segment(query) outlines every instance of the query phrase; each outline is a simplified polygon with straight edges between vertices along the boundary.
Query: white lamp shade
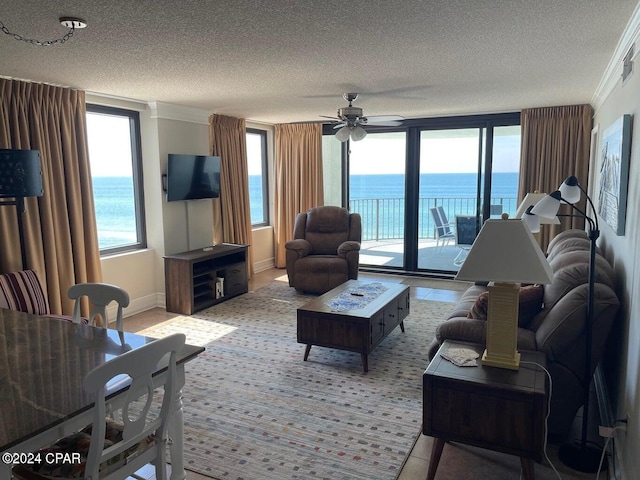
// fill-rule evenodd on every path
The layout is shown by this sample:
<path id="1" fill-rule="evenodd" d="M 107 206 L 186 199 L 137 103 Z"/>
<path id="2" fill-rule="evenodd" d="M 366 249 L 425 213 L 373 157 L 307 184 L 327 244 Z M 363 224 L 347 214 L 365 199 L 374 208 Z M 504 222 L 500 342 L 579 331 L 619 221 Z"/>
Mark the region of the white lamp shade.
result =
<path id="1" fill-rule="evenodd" d="M 345 125 L 336 132 L 335 136 L 338 140 L 342 142 L 346 142 L 349 138 L 350 133 L 350 129 L 349 127 Z"/>
<path id="2" fill-rule="evenodd" d="M 523 218 L 528 208 L 535 205 L 547 195 L 546 193 L 527 193 L 527 194 L 522 201 L 518 207 L 516 211 L 515 218 Z M 538 216 L 538 225 L 545 224 L 560 224 L 559 219 L 555 215 L 550 218 Z M 533 232 L 535 230 L 530 230 Z"/>
<path id="3" fill-rule="evenodd" d="M 553 279 L 553 271 L 528 227 L 520 219 L 486 220 L 473 245 L 455 278 L 459 280 L 472 281 L 488 281 L 508 283 L 551 283 Z"/>
<path id="4" fill-rule="evenodd" d="M 540 230 L 541 219 L 543 218 L 529 212 L 526 212 L 521 219 L 529 229 L 533 233 L 538 233 Z"/>
<path id="5" fill-rule="evenodd" d="M 351 131 L 351 139 L 354 141 L 359 141 L 365 138 L 367 134 L 365 130 L 361 127 L 359 126 L 355 126 Z"/>
<path id="6" fill-rule="evenodd" d="M 534 205 L 530 212 L 541 217 L 550 218 L 556 217 L 558 210 L 560 206 L 561 198 L 561 194 L 559 191 L 555 191 L 550 194 L 546 196 Z"/>
<path id="7" fill-rule="evenodd" d="M 566 179 L 559 188 L 562 198 L 565 202 L 573 204 L 576 203 L 580 200 L 581 196 L 581 191 L 578 185 L 577 177 L 571 176 Z"/>

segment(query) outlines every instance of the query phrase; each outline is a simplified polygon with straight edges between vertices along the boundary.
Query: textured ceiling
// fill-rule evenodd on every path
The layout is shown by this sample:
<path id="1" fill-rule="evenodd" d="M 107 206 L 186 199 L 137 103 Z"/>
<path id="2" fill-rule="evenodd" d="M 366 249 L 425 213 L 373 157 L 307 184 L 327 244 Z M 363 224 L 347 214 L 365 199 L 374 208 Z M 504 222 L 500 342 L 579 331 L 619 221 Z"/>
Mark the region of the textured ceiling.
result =
<path id="1" fill-rule="evenodd" d="M 634 0 L 451 0 L 399 1 L 223 0 L 125 0 L 30 1 L 0 0 L 0 20 L 10 32 L 47 41 L 65 34 L 57 19 L 61 16 L 78 16 L 89 23 L 65 44 L 38 48 L 0 33 L 0 75 L 73 87 L 123 98 L 181 105 L 268 123 L 320 120 L 319 115 L 335 115 L 337 108 L 345 105 L 342 92 L 360 92 L 357 103 L 368 115 L 399 114 L 409 118 L 510 111 L 528 107 L 589 103 L 638 1 Z"/>

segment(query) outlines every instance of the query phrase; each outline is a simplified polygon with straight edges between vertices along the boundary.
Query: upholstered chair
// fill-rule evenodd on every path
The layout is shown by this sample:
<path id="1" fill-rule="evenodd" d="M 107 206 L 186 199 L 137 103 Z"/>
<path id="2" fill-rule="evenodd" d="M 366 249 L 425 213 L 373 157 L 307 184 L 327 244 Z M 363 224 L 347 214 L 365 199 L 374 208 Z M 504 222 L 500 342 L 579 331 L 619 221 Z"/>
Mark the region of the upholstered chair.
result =
<path id="1" fill-rule="evenodd" d="M 294 226 L 293 239 L 285 244 L 286 252 L 286 263 L 289 285 L 300 291 L 322 294 L 350 279 L 358 279 L 359 255 L 362 228 L 360 214 L 350 212 L 346 209 L 333 206 L 313 207 L 307 212 L 299 213 L 296 217 Z"/>
<path id="2" fill-rule="evenodd" d="M 38 274 L 35 270 L 24 270 L 0 275 L 0 308 L 3 308 L 38 315 L 49 315 L 49 303 Z"/>
<path id="3" fill-rule="evenodd" d="M 68 321 L 74 321 L 73 317 L 66 315 L 50 314 L 49 302 L 38 273 L 35 270 L 29 269 L 5 274 L 0 274 L 0 307 L 11 310 L 48 317 L 52 319 Z M 86 319 L 77 320 L 87 324 Z"/>

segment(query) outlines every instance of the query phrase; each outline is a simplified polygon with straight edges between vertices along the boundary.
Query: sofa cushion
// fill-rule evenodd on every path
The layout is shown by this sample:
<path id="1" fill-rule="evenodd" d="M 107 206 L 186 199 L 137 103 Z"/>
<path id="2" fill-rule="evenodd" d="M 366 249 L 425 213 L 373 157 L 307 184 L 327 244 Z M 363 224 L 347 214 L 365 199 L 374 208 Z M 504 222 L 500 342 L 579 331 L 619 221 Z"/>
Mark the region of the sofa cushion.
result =
<path id="1" fill-rule="evenodd" d="M 585 230 L 579 229 L 568 229 L 558 233 L 549 241 L 547 249 L 547 255 L 553 251 L 556 245 L 560 242 L 569 238 L 581 238 L 588 239 L 588 236 Z"/>
<path id="2" fill-rule="evenodd" d="M 455 305 L 453 309 L 449 314 L 447 318 L 448 319 L 460 317 L 467 317 L 468 312 L 470 311 L 479 295 L 483 292 L 487 292 L 487 287 L 484 285 L 473 284 L 464 291 L 461 297 Z"/>
<path id="3" fill-rule="evenodd" d="M 542 302 L 544 293 L 544 289 L 542 285 L 528 285 L 520 288 L 519 293 L 519 303 L 518 326 L 522 328 L 526 328 L 535 315 L 542 310 L 543 304 Z M 488 300 L 488 291 L 480 294 L 477 298 L 467 316 L 467 318 L 486 320 L 487 316 Z"/>
<path id="4" fill-rule="evenodd" d="M 556 257 L 568 252 L 584 250 L 589 251 L 591 247 L 591 243 L 588 238 L 574 237 L 569 237 L 558 242 L 550 249 L 546 259 L 551 262 Z M 602 254 L 601 249 L 596 245 L 596 251 L 598 254 Z"/>

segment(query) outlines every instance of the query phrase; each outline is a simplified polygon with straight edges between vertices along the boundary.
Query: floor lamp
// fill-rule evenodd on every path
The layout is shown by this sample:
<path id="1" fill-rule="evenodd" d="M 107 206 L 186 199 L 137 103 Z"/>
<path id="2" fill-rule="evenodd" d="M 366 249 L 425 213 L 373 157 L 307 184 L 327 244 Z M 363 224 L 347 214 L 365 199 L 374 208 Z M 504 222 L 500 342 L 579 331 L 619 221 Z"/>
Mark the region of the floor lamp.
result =
<path id="1" fill-rule="evenodd" d="M 540 226 L 543 224 L 560 224 L 560 222 L 556 216 L 552 218 L 546 218 L 531 214 L 531 210 L 538 202 L 544 198 L 548 194 L 536 191 L 525 194 L 526 195 L 519 205 L 514 218 L 520 218 L 525 222 L 536 239 L 540 244 Z"/>
<path id="2" fill-rule="evenodd" d="M 592 333 L 594 317 L 594 294 L 596 241 L 600 234 L 597 215 L 592 201 L 587 193 L 580 185 L 575 176 L 570 176 L 563 183 L 558 190 L 548 195 L 531 208 L 529 213 L 544 218 L 552 218 L 558 216 L 567 216 L 584 218 L 589 226 L 588 236 L 590 241 L 587 311 L 586 328 L 584 389 L 583 398 L 583 412 L 581 438 L 579 444 L 570 444 L 562 446 L 559 451 L 559 457 L 566 465 L 578 471 L 593 473 L 598 470 L 600 458 L 600 450 L 592 447 L 587 444 L 590 386 L 592 378 L 591 367 L 591 357 Z M 593 213 L 593 219 L 575 205 L 580 199 L 584 195 Z M 577 213 L 566 215 L 557 215 L 561 203 L 567 203 Z M 603 463 L 603 468 L 607 467 Z"/>
<path id="3" fill-rule="evenodd" d="M 18 230 L 21 254 L 22 269 L 27 268 L 26 250 L 24 237 L 23 214 L 25 210 L 25 197 L 43 196 L 43 187 L 40 154 L 38 150 L 14 150 L 0 149 L 0 206 L 15 206 L 16 210 Z"/>

